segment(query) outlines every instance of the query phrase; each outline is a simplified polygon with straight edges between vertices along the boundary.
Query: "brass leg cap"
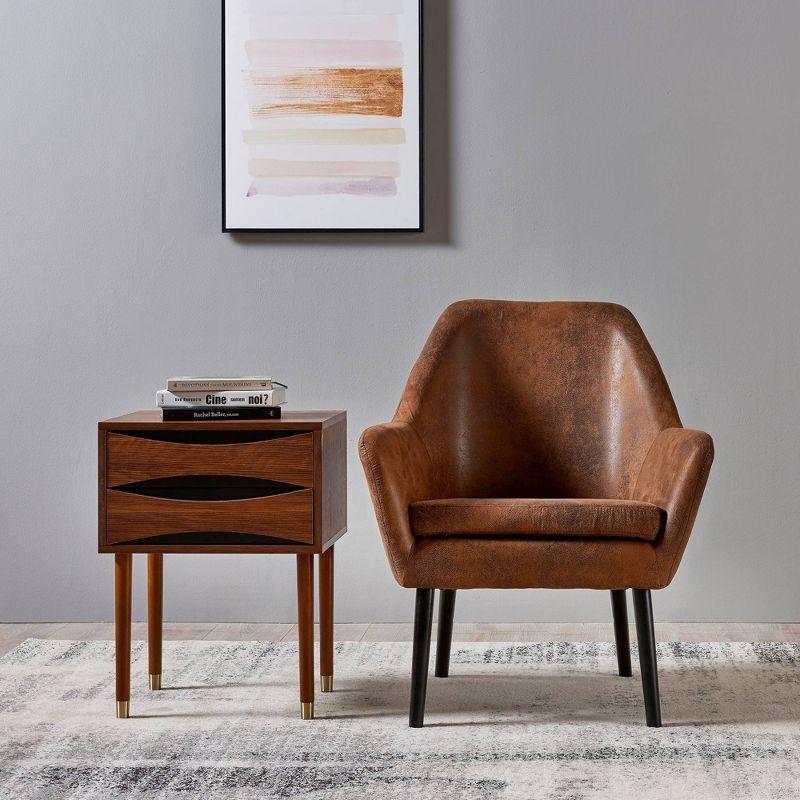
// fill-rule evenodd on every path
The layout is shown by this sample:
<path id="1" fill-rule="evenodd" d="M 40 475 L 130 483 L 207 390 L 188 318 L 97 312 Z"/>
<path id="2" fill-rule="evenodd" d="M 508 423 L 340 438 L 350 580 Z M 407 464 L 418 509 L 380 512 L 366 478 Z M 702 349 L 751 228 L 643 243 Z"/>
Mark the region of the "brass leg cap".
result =
<path id="1" fill-rule="evenodd" d="M 117 701 L 116 706 L 116 717 L 119 719 L 127 719 L 129 716 L 129 701 L 128 700 L 124 701 Z"/>
<path id="2" fill-rule="evenodd" d="M 321 690 L 323 693 L 332 692 L 333 690 L 333 675 L 320 675 Z"/>
<path id="3" fill-rule="evenodd" d="M 301 702 L 301 719 L 306 720 L 310 720 L 314 718 L 314 705 L 313 701 L 311 702 Z"/>
<path id="4" fill-rule="evenodd" d="M 149 674 L 149 686 L 151 690 L 160 690 L 162 685 L 162 677 L 160 673 L 158 674 Z"/>

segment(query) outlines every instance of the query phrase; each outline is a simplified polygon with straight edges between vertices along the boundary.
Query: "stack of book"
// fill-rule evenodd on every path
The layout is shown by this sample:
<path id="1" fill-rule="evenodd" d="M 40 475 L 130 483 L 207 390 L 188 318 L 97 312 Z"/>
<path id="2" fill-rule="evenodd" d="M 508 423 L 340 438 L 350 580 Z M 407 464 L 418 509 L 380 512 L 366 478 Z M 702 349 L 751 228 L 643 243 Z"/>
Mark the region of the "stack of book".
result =
<path id="1" fill-rule="evenodd" d="M 176 377 L 168 379 L 166 389 L 157 391 L 157 404 L 165 421 L 186 420 L 266 419 L 279 419 L 281 415 L 281 404 L 286 402 L 286 386 L 270 378 L 262 376 L 240 377 Z"/>

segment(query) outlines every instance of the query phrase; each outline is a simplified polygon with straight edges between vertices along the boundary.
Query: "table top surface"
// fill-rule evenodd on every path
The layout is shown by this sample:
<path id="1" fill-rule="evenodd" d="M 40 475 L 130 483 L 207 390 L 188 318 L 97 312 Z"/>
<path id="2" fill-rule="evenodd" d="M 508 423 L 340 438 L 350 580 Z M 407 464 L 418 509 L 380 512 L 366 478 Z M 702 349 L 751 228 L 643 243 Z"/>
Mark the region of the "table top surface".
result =
<path id="1" fill-rule="evenodd" d="M 176 430 L 195 428 L 223 428 L 234 430 L 271 429 L 275 430 L 296 429 L 313 430 L 326 428 L 346 419 L 346 410 L 282 410 L 281 419 L 224 420 L 202 421 L 195 420 L 177 421 L 163 421 L 160 409 L 150 409 L 137 411 L 98 422 L 99 430 L 135 430 L 155 427 Z"/>

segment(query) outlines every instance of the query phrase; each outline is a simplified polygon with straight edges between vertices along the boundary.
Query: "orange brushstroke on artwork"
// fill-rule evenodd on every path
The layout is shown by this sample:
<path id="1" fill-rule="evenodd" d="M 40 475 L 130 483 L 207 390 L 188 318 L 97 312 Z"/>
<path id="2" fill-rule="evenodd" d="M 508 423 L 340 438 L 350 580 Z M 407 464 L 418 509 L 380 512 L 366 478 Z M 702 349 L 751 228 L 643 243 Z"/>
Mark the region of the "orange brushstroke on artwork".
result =
<path id="1" fill-rule="evenodd" d="M 401 68 L 370 69 L 351 68 L 301 69 L 288 74 L 267 70 L 254 70 L 249 75 L 252 102 L 251 115 L 256 118 L 297 114 L 356 114 L 401 117 L 403 107 L 403 76 Z"/>

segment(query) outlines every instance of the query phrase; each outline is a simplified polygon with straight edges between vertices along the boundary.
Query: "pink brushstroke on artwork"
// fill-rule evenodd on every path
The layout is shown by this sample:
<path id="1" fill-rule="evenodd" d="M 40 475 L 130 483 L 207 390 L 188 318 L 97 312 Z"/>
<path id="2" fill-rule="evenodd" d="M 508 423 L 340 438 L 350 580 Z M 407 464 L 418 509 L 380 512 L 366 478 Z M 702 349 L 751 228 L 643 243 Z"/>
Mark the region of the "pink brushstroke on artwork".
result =
<path id="1" fill-rule="evenodd" d="M 404 13 L 404 0 L 241 0 L 241 10 L 245 15 L 260 16 L 285 15 L 348 15 L 398 15 Z"/>
<path id="2" fill-rule="evenodd" d="M 333 39 L 255 39 L 245 42 L 245 48 L 252 68 L 289 67 L 352 66 L 403 66 L 403 53 L 401 43 L 396 41 Z"/>
<path id="3" fill-rule="evenodd" d="M 251 176 L 260 178 L 307 177 L 321 178 L 326 177 L 350 178 L 355 177 L 397 177 L 400 173 L 400 164 L 395 161 L 360 161 L 346 160 L 326 161 L 314 160 L 310 161 L 252 158 L 249 162 L 249 171 Z"/>
<path id="4" fill-rule="evenodd" d="M 398 17 L 393 15 L 354 15 L 288 16 L 250 17 L 250 38 L 255 39 L 342 39 L 393 40 L 398 38 Z"/>
<path id="5" fill-rule="evenodd" d="M 287 196 L 332 195 L 338 194 L 382 197 L 395 196 L 397 192 L 397 185 L 394 179 L 389 177 L 375 177 L 367 179 L 294 178 L 261 178 L 254 180 L 246 196 L 251 197 L 258 195 Z"/>

